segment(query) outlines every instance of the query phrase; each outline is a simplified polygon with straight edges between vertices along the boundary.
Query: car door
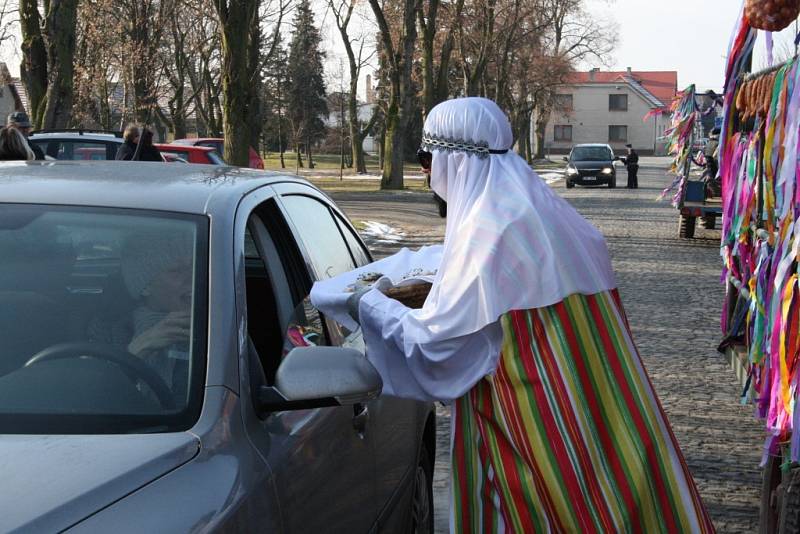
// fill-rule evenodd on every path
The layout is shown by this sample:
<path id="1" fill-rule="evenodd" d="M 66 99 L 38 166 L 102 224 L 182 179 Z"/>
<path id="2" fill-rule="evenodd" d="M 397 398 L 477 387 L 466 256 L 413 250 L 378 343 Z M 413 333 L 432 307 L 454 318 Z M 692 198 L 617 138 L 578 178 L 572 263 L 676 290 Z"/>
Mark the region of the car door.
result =
<path id="1" fill-rule="evenodd" d="M 398 515 L 403 516 L 406 510 L 405 504 L 411 488 L 421 436 L 418 404 L 412 401 L 383 396 L 370 402 L 365 406 L 356 406 L 368 419 L 365 438 L 374 450 L 375 458 L 375 487 L 378 509 L 384 520 L 392 516 L 391 522 L 395 522 Z M 316 256 L 328 254 L 322 250 L 327 247 L 341 248 L 345 246 L 350 249 L 353 262 L 358 266 L 371 262 L 370 255 L 351 227 L 338 212 L 330 207 L 322 196 L 310 196 L 311 187 L 291 185 L 275 186 L 281 194 L 281 202 L 285 211 L 297 228 L 298 236 L 306 245 L 308 255 L 317 272 L 318 279 L 335 276 L 342 268 L 327 264 Z M 365 352 L 365 347 L 361 330 L 351 332 L 329 319 L 328 328 L 341 344 Z M 332 219 L 340 231 L 338 236 L 332 232 L 322 232 L 314 225 L 305 224 L 309 220 L 324 221 L 327 227 Z"/>
<path id="2" fill-rule="evenodd" d="M 374 462 L 371 449 L 356 426 L 353 408 L 349 406 L 273 413 L 261 419 L 252 417 L 246 423 L 251 441 L 270 466 L 285 532 L 369 532 L 376 520 L 374 493 Z M 244 297 L 249 341 L 247 361 L 251 391 L 256 391 L 259 383 L 270 384 L 282 357 L 294 347 L 331 344 L 331 336 L 320 313 L 311 306 L 309 296 L 312 277 L 282 213 L 274 199 L 260 202 L 248 216 L 242 238 L 244 287 L 237 290 L 237 295 Z M 345 260 L 337 266 L 346 269 L 353 268 Z"/>

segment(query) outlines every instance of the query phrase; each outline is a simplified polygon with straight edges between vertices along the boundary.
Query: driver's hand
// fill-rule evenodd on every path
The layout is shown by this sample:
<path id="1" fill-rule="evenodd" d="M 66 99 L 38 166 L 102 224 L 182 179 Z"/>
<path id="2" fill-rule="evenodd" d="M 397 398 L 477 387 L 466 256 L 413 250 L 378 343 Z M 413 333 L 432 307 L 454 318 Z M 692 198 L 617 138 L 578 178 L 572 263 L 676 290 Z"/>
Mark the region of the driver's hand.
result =
<path id="1" fill-rule="evenodd" d="M 134 355 L 139 355 L 143 353 L 162 349 L 179 342 L 184 342 L 189 339 L 190 333 L 190 312 L 186 311 L 179 312 L 171 312 L 163 319 L 134 338 L 128 346 L 128 351 Z"/>

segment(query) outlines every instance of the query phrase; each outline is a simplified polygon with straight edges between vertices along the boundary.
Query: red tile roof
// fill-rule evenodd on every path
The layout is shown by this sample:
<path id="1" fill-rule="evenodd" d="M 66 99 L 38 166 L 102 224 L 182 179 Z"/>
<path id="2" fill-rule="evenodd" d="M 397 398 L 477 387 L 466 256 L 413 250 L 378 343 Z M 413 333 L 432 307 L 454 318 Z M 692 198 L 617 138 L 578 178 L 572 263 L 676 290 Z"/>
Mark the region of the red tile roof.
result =
<path id="1" fill-rule="evenodd" d="M 677 94 L 677 71 L 631 71 L 632 77 L 637 81 L 648 91 L 661 101 L 665 106 L 670 104 L 673 99 Z M 590 72 L 574 72 L 570 82 L 573 83 L 605 83 L 624 82 L 629 71 L 595 71 L 593 81 Z"/>

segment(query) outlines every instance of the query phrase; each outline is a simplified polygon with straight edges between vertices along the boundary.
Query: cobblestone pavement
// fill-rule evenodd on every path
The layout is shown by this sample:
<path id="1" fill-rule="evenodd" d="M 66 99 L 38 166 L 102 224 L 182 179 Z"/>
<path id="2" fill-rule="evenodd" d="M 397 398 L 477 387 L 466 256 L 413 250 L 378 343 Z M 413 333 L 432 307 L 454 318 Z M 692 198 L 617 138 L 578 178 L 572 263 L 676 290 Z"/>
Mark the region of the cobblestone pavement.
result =
<path id="1" fill-rule="evenodd" d="M 706 505 L 719 532 L 752 532 L 757 529 L 760 474 L 758 466 L 763 438 L 762 424 L 752 418 L 752 407 L 739 405 L 739 385 L 725 358 L 714 350 L 719 340 L 719 319 L 723 291 L 719 281 L 718 231 L 697 229 L 697 239 L 688 241 L 677 239 L 677 212 L 666 202 L 653 202 L 659 191 L 669 182 L 661 169 L 643 167 L 640 171 L 640 189 L 577 188 L 567 191 L 560 182 L 553 186 L 605 234 L 610 249 L 622 298 L 641 354 Z M 376 256 L 388 255 L 401 245 L 414 246 L 441 241 L 445 223 L 437 217 L 428 195 L 412 194 L 355 196 L 343 194 L 333 196 L 354 221 L 377 220 L 403 230 L 407 236 L 401 243 L 370 242 Z M 447 410 L 440 407 L 435 481 L 436 532 L 448 531 L 449 419 Z M 624 184 L 626 177 L 623 170 L 618 183 Z"/>

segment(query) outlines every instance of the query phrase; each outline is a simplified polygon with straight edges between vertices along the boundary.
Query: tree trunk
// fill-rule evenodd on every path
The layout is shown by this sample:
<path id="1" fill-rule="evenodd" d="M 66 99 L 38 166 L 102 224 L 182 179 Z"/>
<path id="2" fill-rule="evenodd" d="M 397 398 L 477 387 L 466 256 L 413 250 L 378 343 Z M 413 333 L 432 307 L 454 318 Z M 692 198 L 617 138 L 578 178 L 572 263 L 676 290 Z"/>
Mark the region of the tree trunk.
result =
<path id="1" fill-rule="evenodd" d="M 547 120 L 544 113 L 539 109 L 536 114 L 534 129 L 536 144 L 536 148 L 534 156 L 535 159 L 545 159 L 545 139 Z"/>
<path id="2" fill-rule="evenodd" d="M 261 93 L 263 81 L 261 74 L 261 54 L 262 36 L 260 22 L 259 16 L 253 16 L 249 27 L 250 37 L 248 63 L 248 71 L 250 75 L 250 81 L 248 85 L 248 111 L 246 115 L 247 121 L 248 147 L 252 146 L 257 150 L 260 145 L 264 125 Z M 249 164 L 249 152 L 248 154 L 248 166 Z"/>
<path id="3" fill-rule="evenodd" d="M 306 153 L 308 165 L 309 170 L 310 169 L 314 169 L 315 167 L 312 157 L 312 151 L 311 140 L 307 139 L 305 147 L 306 149 Z"/>
<path id="4" fill-rule="evenodd" d="M 34 128 L 41 128 L 44 114 L 48 81 L 47 68 L 47 54 L 41 30 L 41 18 L 39 13 L 37 0 L 19 0 L 20 25 L 22 40 L 21 50 L 23 59 L 20 66 L 21 78 L 25 86 L 28 97 L 28 109 Z"/>
<path id="5" fill-rule="evenodd" d="M 378 0 L 368 0 L 378 23 L 384 53 L 388 59 L 390 87 L 388 110 L 386 116 L 386 135 L 384 139 L 384 164 L 380 189 L 403 189 L 405 135 L 410 119 L 414 96 L 411 81 L 413 58 L 417 35 L 416 26 L 416 13 L 421 7 L 421 0 L 405 0 L 403 11 L 403 31 L 399 50 L 395 50 L 389 28 Z"/>
<path id="6" fill-rule="evenodd" d="M 249 165 L 249 149 L 250 143 L 247 118 L 250 95 L 251 72 L 249 72 L 250 33 L 242 30 L 251 27 L 251 18 L 257 15 L 258 0 L 217 0 L 215 3 L 220 19 L 222 70 L 222 89 L 224 104 L 222 108 L 224 136 L 225 140 L 224 157 L 228 164 L 245 167 Z"/>
<path id="7" fill-rule="evenodd" d="M 73 90 L 73 62 L 75 53 L 76 39 L 77 0 L 50 0 L 49 11 L 46 15 L 43 36 L 46 47 L 48 59 L 48 77 L 47 102 L 44 113 L 43 127 L 47 129 L 66 128 L 69 124 L 72 116 Z"/>

